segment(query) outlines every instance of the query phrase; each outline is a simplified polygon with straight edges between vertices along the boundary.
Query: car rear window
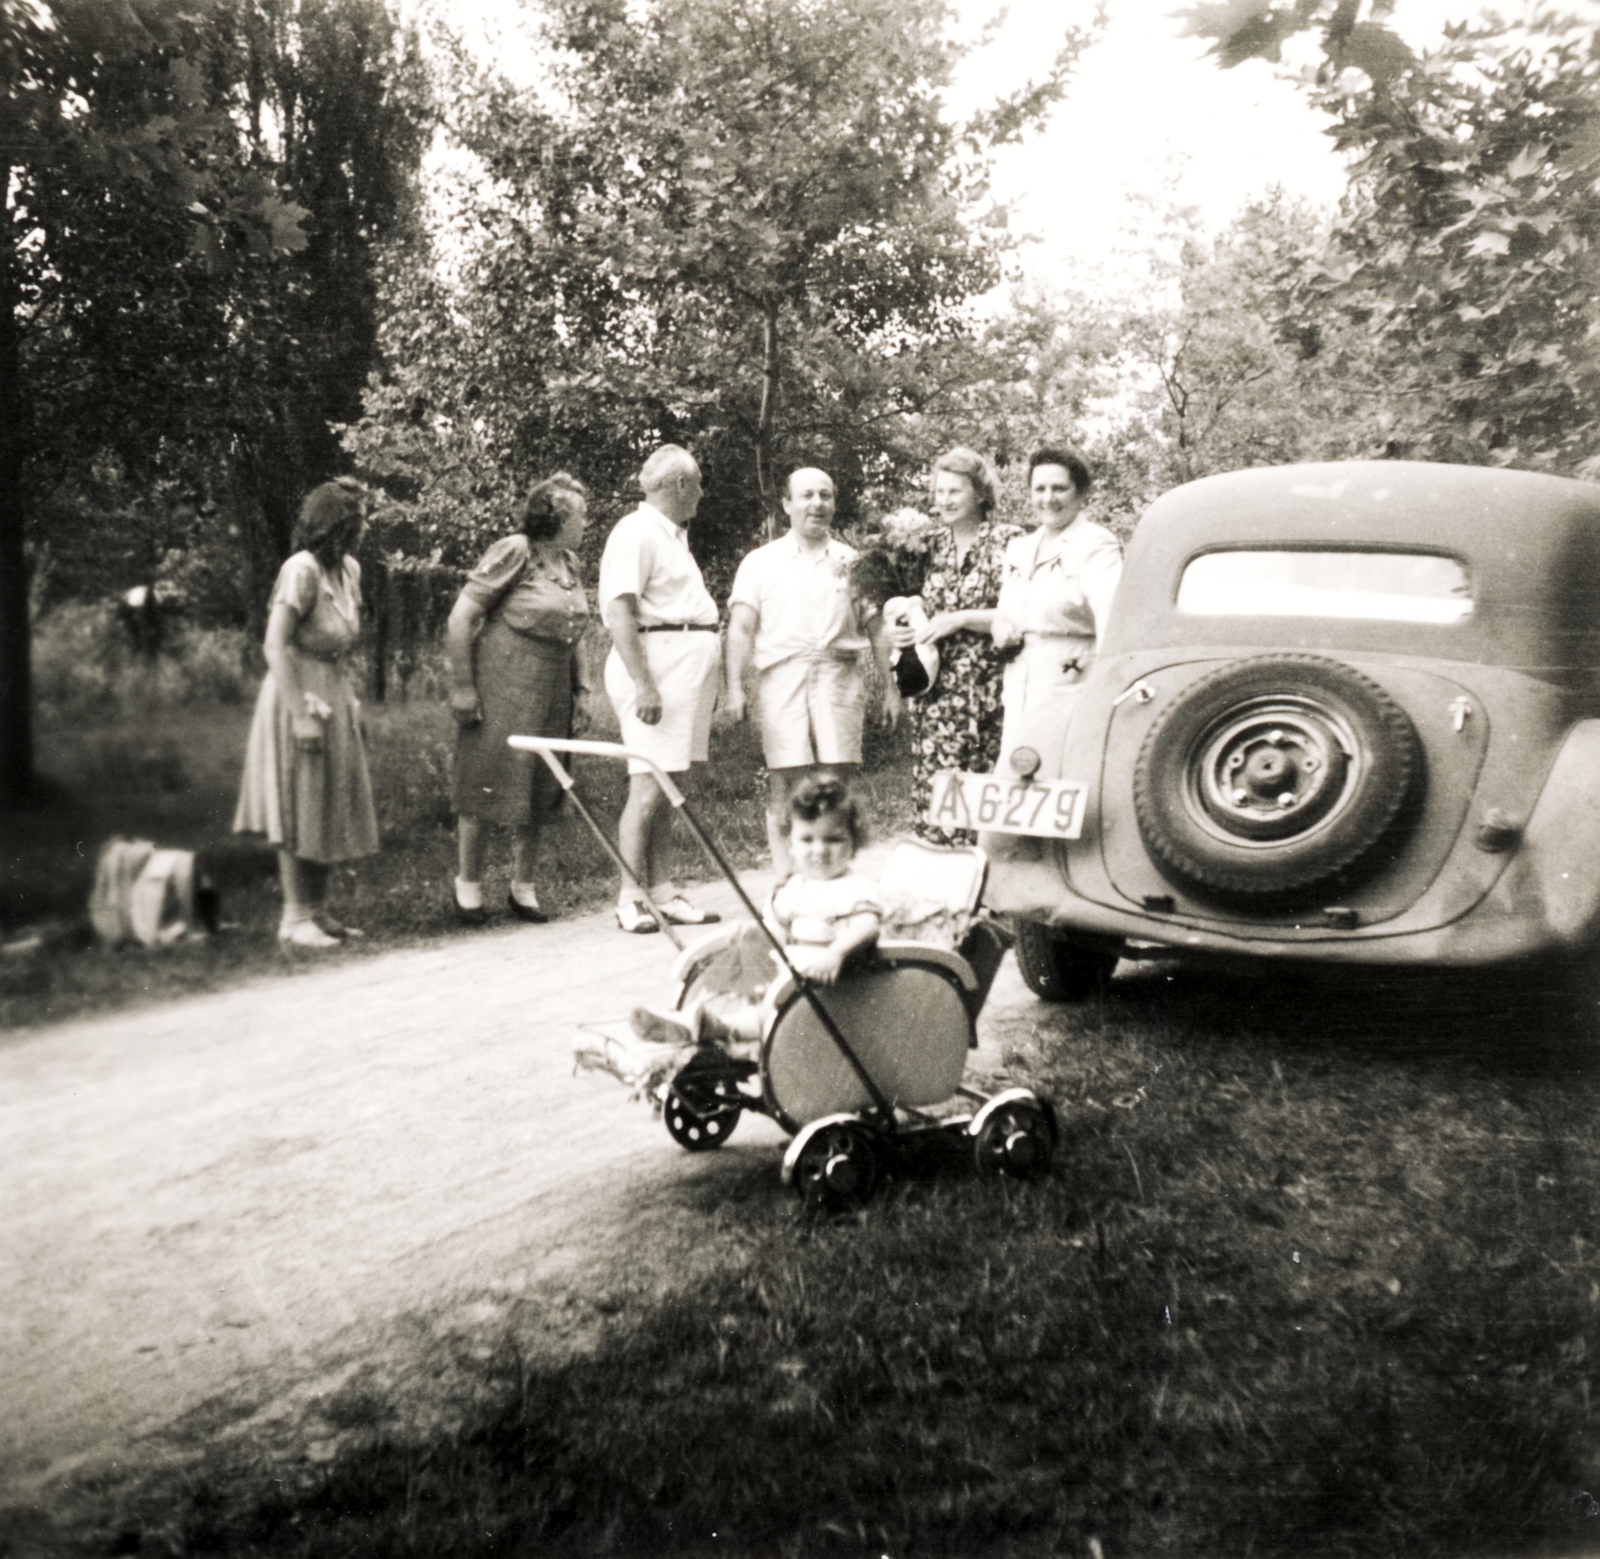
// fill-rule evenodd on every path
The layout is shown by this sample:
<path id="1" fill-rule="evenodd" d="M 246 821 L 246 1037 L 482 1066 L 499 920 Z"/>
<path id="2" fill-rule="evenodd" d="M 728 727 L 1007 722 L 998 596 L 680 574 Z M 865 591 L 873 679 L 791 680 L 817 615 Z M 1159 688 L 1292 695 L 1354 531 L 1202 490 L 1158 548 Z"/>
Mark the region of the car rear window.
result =
<path id="1" fill-rule="evenodd" d="M 1392 552 L 1277 550 L 1256 549 L 1209 552 L 1193 559 L 1184 570 L 1177 598 L 1178 611 L 1198 616 L 1314 617 L 1439 624 L 1456 624 L 1471 615 L 1473 603 L 1467 568 L 1457 559 L 1440 555 Z"/>

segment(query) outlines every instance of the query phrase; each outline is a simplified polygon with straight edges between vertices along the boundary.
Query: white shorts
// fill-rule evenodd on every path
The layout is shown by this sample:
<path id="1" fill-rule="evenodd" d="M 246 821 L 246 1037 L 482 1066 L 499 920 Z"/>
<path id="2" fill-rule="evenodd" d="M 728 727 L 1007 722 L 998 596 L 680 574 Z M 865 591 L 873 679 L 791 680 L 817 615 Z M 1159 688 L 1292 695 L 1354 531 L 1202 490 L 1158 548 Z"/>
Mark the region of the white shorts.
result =
<path id="1" fill-rule="evenodd" d="M 715 631 L 644 634 L 642 641 L 650 670 L 662 699 L 661 721 L 651 726 L 635 716 L 637 687 L 614 648 L 609 652 L 604 669 L 604 686 L 620 722 L 622 744 L 647 755 L 666 773 L 678 773 L 708 758 L 710 727 L 719 685 L 720 637 Z M 629 773 L 650 773 L 648 765 L 629 759 Z"/>
<path id="2" fill-rule="evenodd" d="M 863 665 L 859 659 L 795 656 L 763 671 L 758 680 L 756 704 L 764 756 L 769 771 L 827 764 L 857 764 L 861 762 L 866 689 Z"/>

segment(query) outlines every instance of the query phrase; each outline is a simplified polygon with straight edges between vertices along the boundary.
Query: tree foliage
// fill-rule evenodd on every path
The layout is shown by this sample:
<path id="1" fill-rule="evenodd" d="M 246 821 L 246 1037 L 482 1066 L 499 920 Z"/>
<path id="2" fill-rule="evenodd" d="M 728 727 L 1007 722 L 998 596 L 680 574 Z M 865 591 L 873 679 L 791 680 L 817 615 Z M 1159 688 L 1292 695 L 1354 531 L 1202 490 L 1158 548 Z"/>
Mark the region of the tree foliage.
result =
<path id="1" fill-rule="evenodd" d="M 1283 42 L 1298 31 L 1314 31 L 1323 59 L 1301 79 L 1332 122 L 1333 139 L 1352 157 L 1352 190 L 1325 256 L 1304 274 L 1293 306 L 1309 318 L 1338 316 L 1373 336 L 1394 401 L 1397 445 L 1421 457 L 1593 473 L 1600 422 L 1600 27 L 1548 11 L 1514 30 L 1492 16 L 1479 26 L 1449 28 L 1440 47 L 1418 57 L 1384 24 L 1381 4 L 1368 13 L 1351 0 L 1299 0 L 1289 7 L 1266 0 L 1232 0 L 1191 10 L 1192 30 L 1215 39 L 1214 52 L 1225 66 L 1253 56 L 1276 58 Z"/>
<path id="2" fill-rule="evenodd" d="M 1000 277 L 1004 230 L 977 222 L 987 154 L 1037 119 L 1061 93 L 1087 35 L 1072 30 L 1042 77 L 963 127 L 949 121 L 941 97 L 961 49 L 947 37 L 948 12 L 940 0 L 659 0 L 651 5 L 555 0 L 545 14 L 552 69 L 535 89 L 463 74 L 451 118 L 486 172 L 453 225 L 474 237 L 446 297 L 412 284 L 422 312 L 394 322 L 395 338 L 415 339 L 419 318 L 449 322 L 451 363 L 423 374 L 394 354 L 394 385 L 374 395 L 368 424 L 352 436 L 360 458 L 401 490 L 396 413 L 439 430 L 450 465 L 464 436 L 502 469 L 522 474 L 572 464 L 601 485 L 621 487 L 643 449 L 662 439 L 691 443 L 710 477 L 701 536 L 741 545 L 776 507 L 776 478 L 789 460 L 826 463 L 849 495 L 896 459 L 899 424 L 949 392 L 947 348 L 965 332 L 965 304 Z"/>
<path id="3" fill-rule="evenodd" d="M 1200 232 L 1190 213 L 1174 212 L 1153 260 L 1155 304 L 1131 311 L 1120 332 L 1131 380 L 1143 388 L 1132 397 L 1150 432 L 1148 471 L 1153 491 L 1220 471 L 1314 459 L 1352 458 L 1384 453 L 1391 421 L 1389 388 L 1377 372 L 1370 335 L 1335 312 L 1306 313 L 1301 295 L 1307 275 L 1321 267 L 1329 237 L 1326 219 L 1277 193 L 1247 208 L 1214 240 Z"/>
<path id="4" fill-rule="evenodd" d="M 376 299 L 370 251 L 400 221 L 424 136 L 416 63 L 381 0 L 122 0 L 36 0 L 0 9 L 0 142 L 5 148 L 8 197 L 0 247 L 0 793 L 15 800 L 31 781 L 25 538 L 41 553 L 93 555 L 107 544 L 95 505 L 59 501 L 106 486 L 176 494 L 165 529 L 141 499 L 152 554 L 193 541 L 198 502 L 242 515 L 243 572 L 277 563 L 297 492 L 343 459 L 327 421 L 352 414 L 373 353 Z"/>

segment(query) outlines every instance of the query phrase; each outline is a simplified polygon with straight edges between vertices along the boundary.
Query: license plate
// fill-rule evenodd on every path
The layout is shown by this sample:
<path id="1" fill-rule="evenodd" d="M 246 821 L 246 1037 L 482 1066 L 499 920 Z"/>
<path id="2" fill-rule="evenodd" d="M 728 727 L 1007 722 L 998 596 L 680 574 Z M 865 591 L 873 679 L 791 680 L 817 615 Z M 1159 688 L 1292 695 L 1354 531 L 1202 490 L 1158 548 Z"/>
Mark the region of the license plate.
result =
<path id="1" fill-rule="evenodd" d="M 937 826 L 1073 840 L 1080 838 L 1089 785 L 1073 781 L 1025 781 L 957 771 L 944 771 L 935 777 L 925 821 Z"/>

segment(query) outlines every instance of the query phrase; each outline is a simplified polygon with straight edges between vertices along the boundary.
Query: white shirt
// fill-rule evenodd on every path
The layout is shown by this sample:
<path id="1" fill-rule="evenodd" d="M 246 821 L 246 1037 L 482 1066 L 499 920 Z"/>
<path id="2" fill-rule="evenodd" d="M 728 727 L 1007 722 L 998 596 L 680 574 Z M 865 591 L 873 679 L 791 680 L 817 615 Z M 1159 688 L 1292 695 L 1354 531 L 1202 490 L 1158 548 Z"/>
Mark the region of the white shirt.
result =
<path id="1" fill-rule="evenodd" d="M 738 565 L 729 606 L 748 606 L 757 614 L 752 661 L 758 673 L 797 656 L 827 655 L 848 658 L 858 655 L 870 643 L 859 625 L 850 586 L 850 570 L 858 555 L 853 548 L 831 536 L 821 548 L 807 549 L 792 532 L 751 552 Z"/>
<path id="2" fill-rule="evenodd" d="M 772 916 L 786 932 L 786 940 L 790 943 L 826 946 L 834 941 L 841 921 L 859 914 L 872 914 L 882 918 L 883 907 L 879 890 L 873 881 L 858 871 L 849 870 L 837 877 L 825 879 L 808 879 L 797 873 L 788 878 L 774 891 L 771 901 Z"/>
<path id="3" fill-rule="evenodd" d="M 628 594 L 637 598 L 641 626 L 694 623 L 715 626 L 718 621 L 717 609 L 688 545 L 687 531 L 649 503 L 642 503 L 638 508 L 618 521 L 607 538 L 599 569 L 598 597 L 601 613 L 617 597 Z"/>
<path id="4" fill-rule="evenodd" d="M 1041 527 L 1012 540 L 1006 548 L 997 610 L 1026 634 L 1077 637 L 1096 641 L 1103 636 L 1122 568 L 1122 551 L 1116 537 L 1104 527 L 1080 516 L 1058 533 Z"/>

